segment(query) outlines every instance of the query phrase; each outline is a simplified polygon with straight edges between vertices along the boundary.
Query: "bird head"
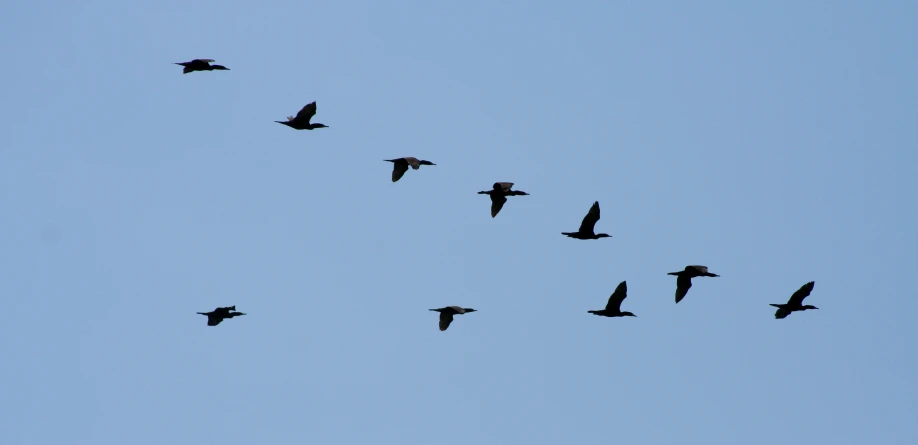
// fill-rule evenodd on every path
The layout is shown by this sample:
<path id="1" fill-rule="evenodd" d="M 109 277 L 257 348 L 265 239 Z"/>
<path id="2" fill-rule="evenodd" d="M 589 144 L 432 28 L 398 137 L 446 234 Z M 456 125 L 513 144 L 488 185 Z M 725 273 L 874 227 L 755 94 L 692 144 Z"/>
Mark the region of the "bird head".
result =
<path id="1" fill-rule="evenodd" d="M 596 234 L 596 238 L 601 238 L 610 237 L 612 236 L 604 233 L 599 233 L 601 234 Z"/>
<path id="2" fill-rule="evenodd" d="M 419 162 L 419 164 L 424 165 L 437 165 L 429 161 L 423 160 Z"/>
<path id="3" fill-rule="evenodd" d="M 466 313 L 475 312 L 478 310 L 471 308 L 464 308 L 464 310 Z"/>
<path id="4" fill-rule="evenodd" d="M 636 317 L 636 315 L 631 312 L 625 311 L 621 312 L 622 316 L 627 316 Z"/>
<path id="5" fill-rule="evenodd" d="M 820 308 L 810 305 L 806 305 L 801 307 L 805 310 L 812 309 L 818 309 Z"/>
<path id="6" fill-rule="evenodd" d="M 318 123 L 312 124 L 312 127 L 315 128 L 327 128 L 328 126 L 324 124 Z"/>

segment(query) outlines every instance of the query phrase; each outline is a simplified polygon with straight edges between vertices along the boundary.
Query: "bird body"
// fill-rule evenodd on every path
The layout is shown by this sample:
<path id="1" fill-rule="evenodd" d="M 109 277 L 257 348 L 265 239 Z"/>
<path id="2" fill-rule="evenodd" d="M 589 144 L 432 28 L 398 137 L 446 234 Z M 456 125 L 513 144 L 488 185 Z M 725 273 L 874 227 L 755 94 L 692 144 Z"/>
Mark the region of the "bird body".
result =
<path id="1" fill-rule="evenodd" d="M 296 116 L 288 116 L 286 121 L 274 121 L 276 122 L 298 130 L 312 130 L 318 128 L 325 128 L 329 126 L 319 123 L 311 123 L 311 118 L 317 113 L 317 104 L 315 101 L 306 105 L 298 112 Z"/>
<path id="2" fill-rule="evenodd" d="M 669 274 L 677 276 L 677 288 L 675 294 L 675 302 L 678 303 L 685 297 L 688 291 L 692 286 L 691 279 L 695 277 L 719 277 L 719 275 L 708 272 L 708 268 L 706 266 L 694 265 L 690 265 L 685 267 L 683 271 L 667 273 Z"/>
<path id="3" fill-rule="evenodd" d="M 393 163 L 392 182 L 396 182 L 408 171 L 409 165 L 413 170 L 418 170 L 421 165 L 437 165 L 429 161 L 422 160 L 412 157 L 404 157 L 400 158 L 387 160 L 384 161 Z"/>
<path id="4" fill-rule="evenodd" d="M 810 305 L 803 305 L 803 300 L 810 295 L 814 288 L 816 282 L 812 281 L 805 284 L 792 294 L 789 300 L 786 304 L 770 304 L 770 306 L 777 307 L 778 309 L 775 313 L 775 319 L 782 319 L 786 317 L 791 313 L 797 311 L 802 311 L 820 308 Z"/>
<path id="5" fill-rule="evenodd" d="M 428 309 L 431 311 L 440 312 L 439 321 L 439 327 L 440 331 L 446 331 L 453 320 L 453 316 L 457 314 L 464 314 L 477 311 L 476 309 L 468 308 L 463 308 L 459 306 L 450 306 L 436 309 Z"/>
<path id="6" fill-rule="evenodd" d="M 604 233 L 595 234 L 594 230 L 595 224 L 600 220 L 600 208 L 597 200 L 591 207 L 587 214 L 583 219 L 580 227 L 577 232 L 562 232 L 562 234 L 571 238 L 583 240 L 599 239 L 601 238 L 610 237 L 612 236 Z"/>
<path id="7" fill-rule="evenodd" d="M 491 209 L 491 214 L 492 218 L 496 216 L 507 201 L 506 196 L 525 196 L 530 194 L 523 191 L 510 190 L 514 183 L 506 182 L 495 182 L 493 186 L 492 190 L 483 191 L 479 191 L 478 194 L 485 194 L 489 195 L 492 202 Z"/>
<path id="8" fill-rule="evenodd" d="M 214 62 L 214 59 L 195 59 L 189 62 L 175 63 L 184 67 L 183 74 L 187 74 L 196 71 L 228 70 L 230 69 L 221 65 L 212 65 L 209 63 Z"/>
<path id="9" fill-rule="evenodd" d="M 616 288 L 612 295 L 609 298 L 605 308 L 600 310 L 591 310 L 587 312 L 598 316 L 613 317 L 620 317 L 629 316 L 636 317 L 636 315 L 631 312 L 625 311 L 621 311 L 620 307 L 623 301 L 627 296 L 627 286 L 626 281 L 622 281 Z"/>
<path id="10" fill-rule="evenodd" d="M 236 310 L 235 305 L 228 307 L 219 307 L 210 312 L 199 312 L 197 313 L 208 317 L 207 326 L 216 326 L 221 323 L 224 319 L 231 318 L 238 316 L 246 315 L 245 313 L 237 312 L 232 312 Z"/>

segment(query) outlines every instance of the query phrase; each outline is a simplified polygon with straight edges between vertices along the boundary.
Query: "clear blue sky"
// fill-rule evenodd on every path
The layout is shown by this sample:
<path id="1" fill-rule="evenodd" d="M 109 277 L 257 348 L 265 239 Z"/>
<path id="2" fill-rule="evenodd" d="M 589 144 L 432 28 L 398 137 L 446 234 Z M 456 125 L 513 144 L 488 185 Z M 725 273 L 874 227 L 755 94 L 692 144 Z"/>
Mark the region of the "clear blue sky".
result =
<path id="1" fill-rule="evenodd" d="M 13 1 L 0 8 L 0 122 L 0 300 L 0 442 L 5 445 L 320 444 L 437 445 L 678 444 L 683 445 L 918 444 L 915 272 L 918 268 L 918 119 L 918 4 L 911 1 L 462 1 L 195 1 Z M 775 321 L 773 307 L 810 279 L 817 284 L 808 302 L 822 308 Z M 674 304 L 675 272 L 688 264 L 704 264 L 723 277 L 698 279 L 683 303 Z M 591 242 L 567 239 L 595 199 L 603 206 L 598 229 L 615 237 Z M 622 279 L 631 292 L 623 307 L 639 317 L 613 320 L 592 316 Z M 276 123 L 315 99 L 324 130 L 297 132 Z M 513 197 L 494 220 L 485 191 L 494 181 L 510 181 L 532 196 Z M 414 156 L 437 163 L 390 183 L 391 157 Z M 210 329 L 196 312 L 234 304 L 247 315 Z M 448 305 L 479 308 L 440 333 L 434 308 Z M 177 62 L 211 57 L 232 71 L 182 74 Z"/>

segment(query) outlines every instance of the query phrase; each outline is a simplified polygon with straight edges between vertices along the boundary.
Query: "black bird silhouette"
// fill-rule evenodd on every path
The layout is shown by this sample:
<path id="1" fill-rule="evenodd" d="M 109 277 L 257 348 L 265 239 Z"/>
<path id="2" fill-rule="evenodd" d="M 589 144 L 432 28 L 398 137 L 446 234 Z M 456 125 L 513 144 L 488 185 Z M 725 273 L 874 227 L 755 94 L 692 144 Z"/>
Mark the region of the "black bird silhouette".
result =
<path id="1" fill-rule="evenodd" d="M 195 59 L 189 62 L 175 63 L 184 67 L 183 74 L 187 74 L 196 71 L 228 70 L 230 69 L 221 65 L 211 65 L 210 62 L 214 62 L 214 59 Z"/>
<path id="2" fill-rule="evenodd" d="M 419 160 L 413 157 L 404 157 L 390 160 L 384 160 L 387 162 L 391 162 L 394 164 L 392 174 L 392 182 L 397 182 L 408 170 L 409 166 L 415 170 L 419 169 L 421 165 L 437 165 L 427 160 Z"/>
<path id="3" fill-rule="evenodd" d="M 485 194 L 489 195 L 492 202 L 491 209 L 491 215 L 493 219 L 498 214 L 506 201 L 507 201 L 506 196 L 524 196 L 529 194 L 523 191 L 517 191 L 511 190 L 514 183 L 506 182 L 495 182 L 493 186 L 492 190 L 484 191 L 479 191 L 478 194 Z"/>
<path id="4" fill-rule="evenodd" d="M 792 294 L 789 300 L 786 304 L 770 304 L 771 306 L 779 308 L 775 313 L 775 319 L 783 319 L 791 313 L 795 311 L 803 311 L 811 309 L 820 309 L 811 305 L 802 305 L 803 300 L 810 295 L 814 288 L 816 282 L 812 281 L 805 284 Z"/>
<path id="5" fill-rule="evenodd" d="M 238 316 L 246 315 L 245 313 L 237 312 L 230 312 L 236 310 L 235 305 L 228 307 L 219 307 L 210 312 L 199 312 L 197 314 L 206 315 L 208 318 L 207 326 L 216 326 L 221 323 L 224 319 L 231 318 Z"/>
<path id="6" fill-rule="evenodd" d="M 719 275 L 708 272 L 708 268 L 706 266 L 694 265 L 688 265 L 683 271 L 667 273 L 670 275 L 677 275 L 677 288 L 675 294 L 675 302 L 678 303 L 685 297 L 688 291 L 692 286 L 691 279 L 695 277 L 719 277 Z"/>
<path id="7" fill-rule="evenodd" d="M 600 220 L 600 208 L 597 200 L 591 207 L 588 213 L 583 219 L 579 229 L 577 232 L 562 232 L 562 235 L 569 236 L 567 237 L 583 240 L 598 239 L 612 236 L 604 233 L 595 234 L 594 231 L 595 224 Z"/>
<path id="8" fill-rule="evenodd" d="M 318 128 L 325 128 L 329 126 L 319 123 L 311 123 L 310 121 L 317 111 L 317 105 L 315 101 L 306 105 L 298 112 L 296 116 L 288 116 L 286 121 L 274 121 L 298 130 L 312 130 Z"/>
<path id="9" fill-rule="evenodd" d="M 618 285 L 613 293 L 609 298 L 605 308 L 601 310 L 591 310 L 587 313 L 608 317 L 616 317 L 631 316 L 636 317 L 636 315 L 631 312 L 625 311 L 621 311 L 620 307 L 623 301 L 627 296 L 627 286 L 625 280 Z"/>
<path id="10" fill-rule="evenodd" d="M 436 309 L 430 309 L 430 311 L 435 311 L 440 313 L 439 320 L 439 327 L 440 331 L 446 331 L 453 320 L 453 316 L 456 314 L 463 314 L 477 311 L 476 309 L 468 308 L 464 308 L 457 306 L 450 306 Z"/>

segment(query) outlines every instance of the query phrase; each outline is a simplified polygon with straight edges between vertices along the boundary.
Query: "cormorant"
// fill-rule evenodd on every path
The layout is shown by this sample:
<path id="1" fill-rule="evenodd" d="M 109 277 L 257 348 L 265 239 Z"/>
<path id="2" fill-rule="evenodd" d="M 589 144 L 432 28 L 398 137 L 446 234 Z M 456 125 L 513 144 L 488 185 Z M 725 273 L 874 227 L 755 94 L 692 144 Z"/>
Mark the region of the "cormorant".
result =
<path id="1" fill-rule="evenodd" d="M 706 266 L 694 265 L 688 265 L 683 271 L 667 273 L 670 275 L 677 275 L 677 288 L 675 294 L 675 302 L 678 303 L 685 297 L 688 291 L 692 286 L 691 279 L 695 277 L 719 277 L 719 275 L 708 272 L 708 268 Z"/>
<path id="2" fill-rule="evenodd" d="M 312 130 L 318 128 L 325 128 L 329 126 L 319 123 L 310 123 L 311 118 L 316 114 L 317 110 L 316 102 L 315 101 L 306 105 L 298 112 L 296 116 L 288 116 L 286 121 L 274 121 L 298 130 Z"/>
<path id="3" fill-rule="evenodd" d="M 493 186 L 492 190 L 478 192 L 478 194 L 485 194 L 489 195 L 492 202 L 491 209 L 491 214 L 492 218 L 497 215 L 507 200 L 505 196 L 524 196 L 529 194 L 523 191 L 510 190 L 514 183 L 506 182 L 495 182 Z"/>
<path id="4" fill-rule="evenodd" d="M 413 157 L 404 157 L 390 160 L 384 160 L 387 162 L 391 162 L 394 164 L 392 174 L 392 182 L 396 182 L 408 171 L 408 167 L 418 170 L 421 165 L 437 165 L 427 160 L 419 160 Z"/>
<path id="5" fill-rule="evenodd" d="M 464 308 L 457 306 L 450 306 L 437 309 L 430 309 L 430 311 L 435 311 L 440 313 L 439 320 L 439 327 L 440 331 L 446 331 L 453 320 L 454 314 L 463 314 L 477 311 L 476 309 L 468 308 Z"/>
<path id="6" fill-rule="evenodd" d="M 594 234 L 594 225 L 600 220 L 600 208 L 597 200 L 592 206 L 587 214 L 583 219 L 579 229 L 577 232 L 562 232 L 562 235 L 569 236 L 567 237 L 583 240 L 598 239 L 612 236 L 604 233 Z"/>
<path id="7" fill-rule="evenodd" d="M 224 319 L 231 318 L 238 316 L 246 315 L 245 313 L 237 312 L 230 312 L 236 310 L 235 305 L 228 307 L 219 307 L 210 312 L 199 312 L 197 314 L 206 315 L 208 318 L 207 326 L 215 326 L 221 323 Z"/>
<path id="8" fill-rule="evenodd" d="M 786 304 L 770 304 L 771 306 L 779 308 L 775 313 L 775 319 L 783 319 L 791 313 L 795 311 L 802 311 L 810 309 L 818 309 L 817 307 L 810 305 L 802 305 L 803 300 L 811 293 L 816 283 L 812 281 L 805 284 L 792 294 L 789 300 Z"/>
<path id="9" fill-rule="evenodd" d="M 210 65 L 210 62 L 214 62 L 214 59 L 195 59 L 189 62 L 175 63 L 184 67 L 183 74 L 187 74 L 196 71 L 228 70 L 230 69 L 221 65 Z"/>
<path id="10" fill-rule="evenodd" d="M 605 308 L 601 310 L 591 310 L 587 313 L 608 317 L 616 317 L 631 316 L 636 317 L 636 315 L 631 312 L 625 311 L 621 311 L 620 307 L 623 301 L 627 296 L 627 286 L 625 280 L 618 285 L 613 293 L 609 298 Z"/>

